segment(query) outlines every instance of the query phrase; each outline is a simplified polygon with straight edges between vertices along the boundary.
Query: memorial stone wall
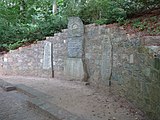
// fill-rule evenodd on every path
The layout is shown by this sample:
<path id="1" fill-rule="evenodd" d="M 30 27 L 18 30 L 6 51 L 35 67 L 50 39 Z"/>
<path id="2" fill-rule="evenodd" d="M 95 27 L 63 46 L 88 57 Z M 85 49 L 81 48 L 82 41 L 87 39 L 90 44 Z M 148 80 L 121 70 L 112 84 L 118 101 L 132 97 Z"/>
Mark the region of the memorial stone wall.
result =
<path id="1" fill-rule="evenodd" d="M 159 93 L 160 89 L 160 36 L 142 36 L 138 33 L 134 33 L 130 34 L 122 27 L 118 27 L 117 25 L 103 25 L 101 26 L 93 24 L 88 25 L 84 26 L 84 33 L 78 32 L 79 28 L 76 24 L 72 24 L 69 28 L 71 27 L 72 31 L 67 29 L 62 31 L 62 33 L 58 33 L 51 37 L 47 37 L 46 40 L 38 42 L 29 46 L 21 47 L 19 49 L 10 51 L 6 54 L 0 56 L 0 75 L 20 75 L 44 77 L 52 77 L 52 70 L 54 70 L 55 76 L 60 76 L 65 78 L 67 71 L 69 76 L 75 74 L 79 74 L 84 77 L 85 75 L 79 73 L 87 73 L 87 77 L 85 77 L 85 81 L 89 82 L 98 88 L 104 88 L 109 85 L 109 79 L 111 76 L 111 86 L 116 86 L 116 90 L 122 95 L 124 95 L 149 114 L 152 120 L 159 120 L 160 116 L 160 103 L 159 105 L 160 97 Z M 69 79 L 77 80 L 74 75 Z M 84 71 L 79 71 L 80 66 Z M 69 68 L 73 65 L 72 69 Z M 72 36 L 73 33 L 76 36 Z M 82 78 L 78 79 L 82 81 Z"/>

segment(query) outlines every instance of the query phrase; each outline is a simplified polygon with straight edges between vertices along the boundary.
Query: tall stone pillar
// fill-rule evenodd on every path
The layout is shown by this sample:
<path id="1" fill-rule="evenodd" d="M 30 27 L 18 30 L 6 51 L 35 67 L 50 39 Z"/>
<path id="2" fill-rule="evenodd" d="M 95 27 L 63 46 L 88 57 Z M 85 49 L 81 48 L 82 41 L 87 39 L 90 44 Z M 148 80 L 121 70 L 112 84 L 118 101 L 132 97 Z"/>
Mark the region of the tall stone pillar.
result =
<path id="1" fill-rule="evenodd" d="M 87 80 L 87 72 L 84 59 L 84 26 L 80 18 L 78 17 L 71 17 L 69 18 L 68 27 L 68 32 L 67 49 L 67 58 L 65 62 L 65 66 L 64 71 L 65 76 L 69 79 L 85 81 Z"/>

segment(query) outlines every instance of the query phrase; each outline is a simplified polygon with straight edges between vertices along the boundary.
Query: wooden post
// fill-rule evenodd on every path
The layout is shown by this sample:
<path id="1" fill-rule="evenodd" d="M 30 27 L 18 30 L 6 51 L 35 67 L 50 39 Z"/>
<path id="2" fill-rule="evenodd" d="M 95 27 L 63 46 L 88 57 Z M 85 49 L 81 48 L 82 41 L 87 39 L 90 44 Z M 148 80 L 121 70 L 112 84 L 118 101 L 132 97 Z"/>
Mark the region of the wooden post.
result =
<path id="1" fill-rule="evenodd" d="M 54 71 L 53 58 L 53 42 L 51 45 L 51 77 L 54 78 Z"/>

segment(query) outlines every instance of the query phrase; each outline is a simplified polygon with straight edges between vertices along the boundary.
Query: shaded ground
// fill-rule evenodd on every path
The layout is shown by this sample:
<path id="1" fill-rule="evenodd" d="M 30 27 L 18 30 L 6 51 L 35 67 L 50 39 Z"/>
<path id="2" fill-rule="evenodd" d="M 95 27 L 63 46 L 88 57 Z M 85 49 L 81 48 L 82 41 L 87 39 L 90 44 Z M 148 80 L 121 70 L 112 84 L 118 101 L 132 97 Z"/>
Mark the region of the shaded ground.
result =
<path id="1" fill-rule="evenodd" d="M 9 92 L 7 92 L 3 91 L 0 87 L 0 120 L 51 120 L 51 119 L 44 115 L 43 115 L 34 109 L 32 109 L 29 107 L 28 106 L 26 100 L 28 98 L 27 96 L 15 91 Z"/>
<path id="2" fill-rule="evenodd" d="M 147 120 L 142 112 L 134 107 L 133 105 L 123 98 L 117 95 L 115 95 L 108 93 L 99 93 L 97 92 L 89 86 L 85 86 L 85 85 L 79 82 L 69 81 L 54 79 L 41 78 L 21 77 L 12 76 L 4 77 L 1 76 L 2 79 L 13 84 L 24 84 L 28 86 L 30 86 L 53 97 L 53 98 L 48 99 L 48 101 L 57 105 L 79 116 L 82 116 L 90 120 Z"/>

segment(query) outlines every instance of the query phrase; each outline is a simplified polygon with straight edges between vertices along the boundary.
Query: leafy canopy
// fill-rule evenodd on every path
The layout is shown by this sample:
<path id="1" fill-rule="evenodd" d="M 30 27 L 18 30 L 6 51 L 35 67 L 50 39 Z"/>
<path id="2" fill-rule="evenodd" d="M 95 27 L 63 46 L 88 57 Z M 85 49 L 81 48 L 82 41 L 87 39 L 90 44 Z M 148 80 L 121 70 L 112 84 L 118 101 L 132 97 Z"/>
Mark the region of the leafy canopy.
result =
<path id="1" fill-rule="evenodd" d="M 67 17 L 72 16 L 79 16 L 83 21 L 86 24 L 90 23 L 105 24 L 116 22 L 122 22 L 128 17 L 141 13 L 141 14 L 150 10 L 160 8 L 160 0 L 1 0 L 0 3 L 0 51 L 4 49 L 8 50 L 16 48 L 27 42 L 31 42 L 37 40 L 42 40 L 46 36 L 54 35 L 54 33 L 66 27 L 67 21 Z M 53 5 L 57 6 L 57 13 L 53 15 Z"/>

